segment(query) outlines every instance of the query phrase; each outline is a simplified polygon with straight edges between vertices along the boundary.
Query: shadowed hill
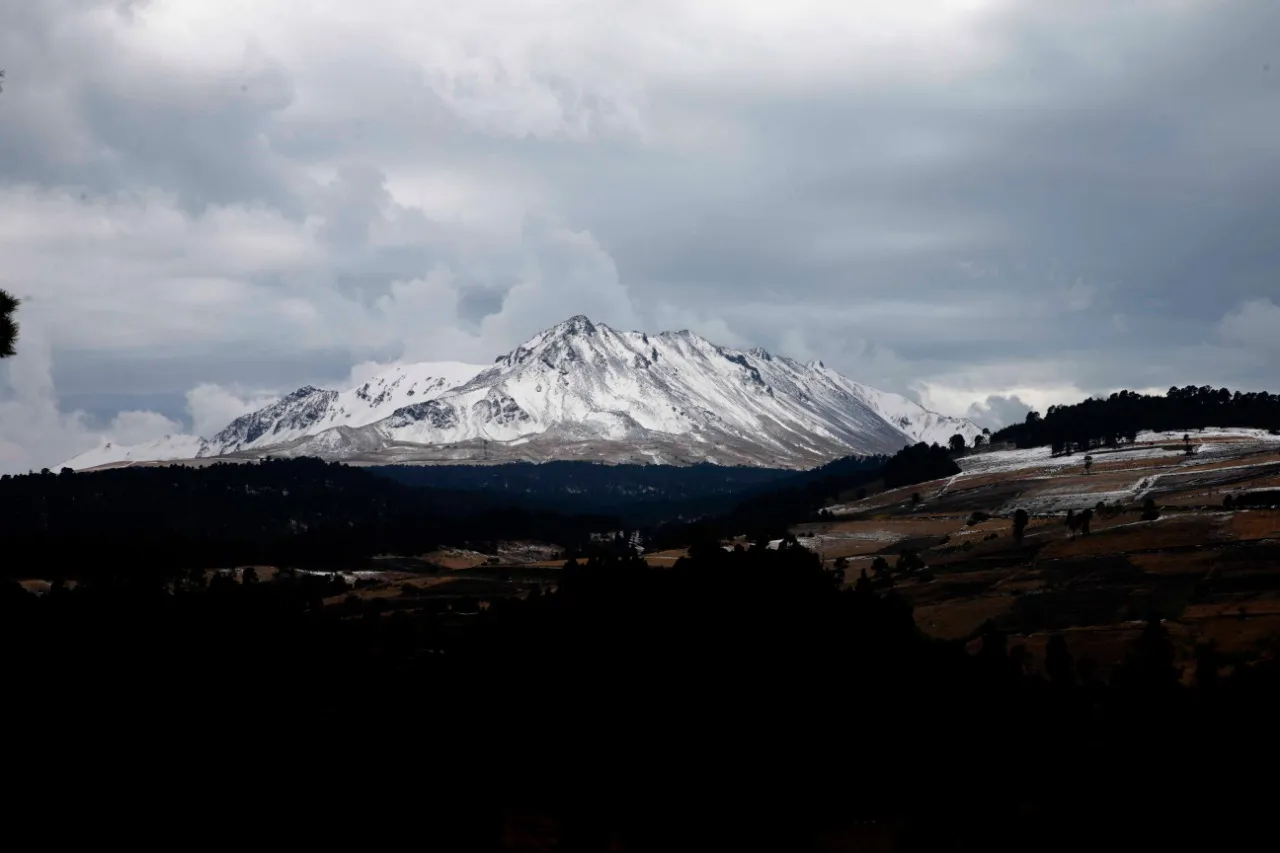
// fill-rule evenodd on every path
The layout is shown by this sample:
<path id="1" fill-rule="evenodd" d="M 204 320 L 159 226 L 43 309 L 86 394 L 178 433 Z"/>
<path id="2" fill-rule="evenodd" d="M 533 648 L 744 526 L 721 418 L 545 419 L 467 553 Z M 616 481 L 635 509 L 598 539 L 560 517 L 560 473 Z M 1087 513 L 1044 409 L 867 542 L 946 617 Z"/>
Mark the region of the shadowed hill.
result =
<path id="1" fill-rule="evenodd" d="M 146 567 L 214 567 L 250 563 L 348 568 L 377 553 L 420 554 L 441 545 L 502 538 L 541 538 L 567 547 L 585 541 L 591 532 L 616 529 L 618 521 L 602 516 L 569 517 L 513 504 L 512 498 L 475 492 L 414 489 L 358 468 L 311 459 L 292 459 L 201 467 L 135 467 L 83 473 L 39 474 L 0 478 L 0 545 L 22 559 L 6 561 L 6 572 L 29 572 L 25 560 L 48 559 L 78 571 L 123 570 Z"/>

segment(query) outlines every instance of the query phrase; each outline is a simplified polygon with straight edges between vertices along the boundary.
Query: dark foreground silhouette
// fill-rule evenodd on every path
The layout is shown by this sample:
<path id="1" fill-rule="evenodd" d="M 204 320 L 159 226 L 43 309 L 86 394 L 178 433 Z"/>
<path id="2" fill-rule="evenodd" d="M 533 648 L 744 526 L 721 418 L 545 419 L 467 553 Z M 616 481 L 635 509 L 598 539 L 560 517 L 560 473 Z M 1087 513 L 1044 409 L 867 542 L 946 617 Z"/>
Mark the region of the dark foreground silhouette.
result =
<path id="1" fill-rule="evenodd" d="M 1044 850 L 1184 843 L 1201 833 L 1220 844 L 1268 810 L 1277 706 L 1275 666 L 1260 665 L 1221 675 L 1207 662 L 1194 687 L 1181 687 L 1161 625 L 1153 622 L 1106 686 L 1052 643 L 1045 677 L 1032 675 L 1019 648 L 992 632 L 977 655 L 921 635 L 902 601 L 862 580 L 847 590 L 804 549 L 727 551 L 703 544 L 673 569 L 655 570 L 626 555 L 567 566 L 558 590 L 468 613 L 436 606 L 385 615 L 344 595 L 342 581 L 302 573 L 270 583 L 197 573 L 98 572 L 38 599 L 12 584 L 0 590 L 0 646 L 6 689 L 8 805 L 35 802 L 71 819 L 38 822 L 48 841 L 74 830 L 138 839 L 141 831 L 215 832 L 241 820 L 259 827 L 241 840 L 357 837 L 366 845 L 409 838 L 428 849 L 693 850 Z"/>

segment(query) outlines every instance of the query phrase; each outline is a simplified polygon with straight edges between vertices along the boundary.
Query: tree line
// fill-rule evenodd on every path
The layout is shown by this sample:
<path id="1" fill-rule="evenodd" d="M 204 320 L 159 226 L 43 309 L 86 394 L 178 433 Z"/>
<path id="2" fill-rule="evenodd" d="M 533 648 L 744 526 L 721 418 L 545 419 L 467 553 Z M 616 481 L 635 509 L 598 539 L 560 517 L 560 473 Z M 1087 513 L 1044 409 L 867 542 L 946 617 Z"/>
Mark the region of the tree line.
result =
<path id="1" fill-rule="evenodd" d="M 1012 442 L 1019 447 L 1051 446 L 1055 454 L 1115 446 L 1134 442 L 1141 431 L 1186 431 L 1212 427 L 1236 427 L 1280 430 L 1280 395 L 1263 392 L 1233 392 L 1226 388 L 1186 386 L 1182 388 L 1171 387 L 1165 395 L 1147 395 L 1125 390 L 1104 397 L 1091 398 L 1072 405 L 1051 406 L 1043 416 L 1035 411 L 1028 413 L 1023 423 L 1007 426 L 992 435 L 992 441 Z"/>

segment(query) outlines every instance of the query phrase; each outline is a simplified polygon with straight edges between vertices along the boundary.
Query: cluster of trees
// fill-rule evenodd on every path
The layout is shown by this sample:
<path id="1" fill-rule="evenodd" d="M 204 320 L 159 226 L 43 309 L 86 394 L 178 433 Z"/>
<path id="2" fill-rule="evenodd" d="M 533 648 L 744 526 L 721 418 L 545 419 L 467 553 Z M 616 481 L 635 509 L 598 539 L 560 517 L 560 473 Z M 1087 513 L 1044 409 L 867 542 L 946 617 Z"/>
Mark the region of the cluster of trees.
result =
<path id="1" fill-rule="evenodd" d="M 1073 537 L 1078 533 L 1085 535 L 1090 535 L 1091 531 L 1091 526 L 1094 514 L 1094 508 L 1087 508 L 1078 513 L 1071 509 L 1068 510 L 1065 521 L 1065 525 Z"/>
<path id="2" fill-rule="evenodd" d="M 1259 491 L 1247 492 L 1236 495 L 1227 495 L 1222 502 L 1225 509 L 1265 508 L 1273 508 L 1280 507 L 1280 490 L 1261 490 Z"/>
<path id="3" fill-rule="evenodd" d="M 1073 405 L 1051 406 L 1043 416 L 1037 412 L 1030 412 L 1023 423 L 1011 425 L 996 432 L 991 440 L 1012 442 L 1019 447 L 1051 446 L 1055 453 L 1082 451 L 1098 447 L 1113 447 L 1135 440 L 1140 430 L 1175 431 L 1201 429 L 1207 427 L 1242 427 L 1280 429 L 1280 395 L 1263 392 L 1233 392 L 1225 388 L 1187 386 L 1183 388 L 1171 387 L 1166 395 L 1146 395 L 1128 391 L 1115 392 L 1106 398 L 1091 398 Z"/>
<path id="4" fill-rule="evenodd" d="M 957 433 L 951 436 L 948 442 L 948 445 L 953 453 L 958 455 L 963 453 L 968 449 L 969 445 L 967 440 L 963 434 Z M 978 450 L 988 445 L 990 434 L 990 429 L 984 428 L 981 434 L 975 436 L 972 445 L 973 449 Z"/>
<path id="5" fill-rule="evenodd" d="M 892 489 L 952 476 L 961 471 L 954 459 L 951 451 L 936 444 L 930 445 L 922 442 L 902 449 L 885 463 L 880 473 L 885 489 Z"/>

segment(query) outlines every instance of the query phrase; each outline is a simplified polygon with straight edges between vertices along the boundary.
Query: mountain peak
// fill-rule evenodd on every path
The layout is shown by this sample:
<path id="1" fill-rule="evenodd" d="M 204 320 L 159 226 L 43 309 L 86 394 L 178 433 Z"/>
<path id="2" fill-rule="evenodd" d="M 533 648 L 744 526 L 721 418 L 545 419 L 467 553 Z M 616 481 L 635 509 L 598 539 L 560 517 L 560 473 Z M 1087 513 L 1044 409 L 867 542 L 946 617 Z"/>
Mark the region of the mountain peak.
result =
<path id="1" fill-rule="evenodd" d="M 596 331 L 596 327 L 589 318 L 584 315 L 579 314 L 572 317 L 560 324 L 558 328 L 562 333 L 571 334 L 584 334 L 588 335 L 592 334 Z"/>
<path id="2" fill-rule="evenodd" d="M 579 314 L 546 329 L 488 366 L 437 363 L 395 366 L 346 391 L 329 391 L 306 386 L 253 413 L 242 415 L 208 441 L 179 436 L 137 449 L 107 446 L 76 460 L 79 467 L 113 461 L 280 454 L 391 463 L 468 462 L 496 452 L 504 459 L 588 458 L 619 462 L 688 464 L 694 461 L 807 468 L 852 453 L 889 453 L 920 440 L 943 442 L 957 431 L 969 438 L 979 430 L 970 423 L 929 412 L 908 399 L 859 385 L 815 360 L 807 364 L 757 348 L 744 352 L 717 345 L 687 329 L 650 334 L 615 330 Z"/>

